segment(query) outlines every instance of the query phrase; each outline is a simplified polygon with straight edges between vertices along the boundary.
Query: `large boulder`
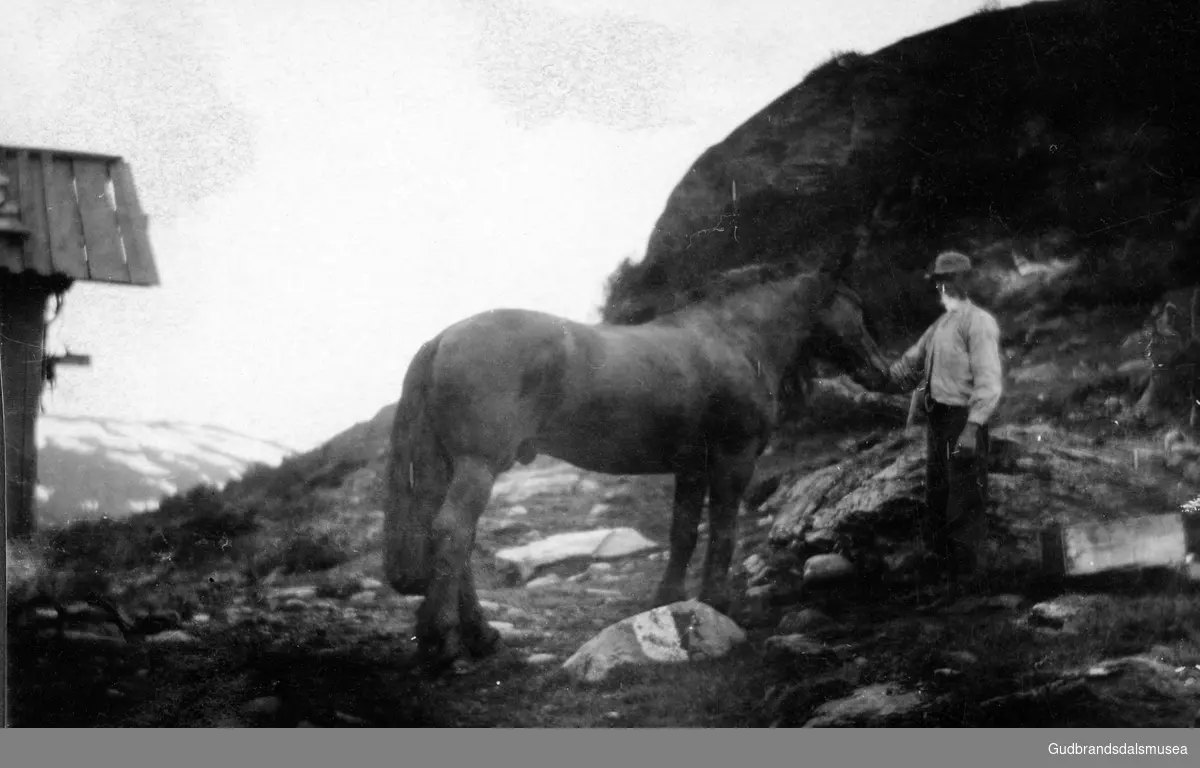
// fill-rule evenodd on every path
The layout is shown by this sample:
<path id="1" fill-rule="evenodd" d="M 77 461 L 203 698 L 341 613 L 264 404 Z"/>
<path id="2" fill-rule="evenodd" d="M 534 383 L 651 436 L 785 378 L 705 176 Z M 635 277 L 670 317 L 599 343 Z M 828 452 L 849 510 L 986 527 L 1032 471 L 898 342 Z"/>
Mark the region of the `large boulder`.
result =
<path id="1" fill-rule="evenodd" d="M 924 511 L 925 435 L 919 428 L 877 436 L 875 444 L 817 471 L 798 469 L 783 474 L 774 492 L 759 506 L 759 512 L 772 520 L 767 542 L 753 554 L 754 583 L 799 588 L 809 561 L 837 552 L 849 560 L 860 574 L 904 576 L 913 566 L 920 546 L 916 523 Z M 1005 426 L 993 431 L 989 461 L 988 537 L 982 554 L 985 569 L 1027 572 L 1042 566 L 1042 533 L 1052 525 L 1066 526 L 1097 519 L 1118 520 L 1137 515 L 1149 505 L 1170 512 L 1170 501 L 1161 481 L 1162 455 L 1143 454 L 1138 465 L 1120 454 L 1101 451 L 1089 440 L 1044 425 Z"/>
<path id="2" fill-rule="evenodd" d="M 694 599 L 652 609 L 610 625 L 582 646 L 563 664 L 563 669 L 574 679 L 587 682 L 601 682 L 617 667 L 655 663 L 675 663 L 722 657 L 747 638 L 744 632 L 735 622 L 705 604 Z"/>

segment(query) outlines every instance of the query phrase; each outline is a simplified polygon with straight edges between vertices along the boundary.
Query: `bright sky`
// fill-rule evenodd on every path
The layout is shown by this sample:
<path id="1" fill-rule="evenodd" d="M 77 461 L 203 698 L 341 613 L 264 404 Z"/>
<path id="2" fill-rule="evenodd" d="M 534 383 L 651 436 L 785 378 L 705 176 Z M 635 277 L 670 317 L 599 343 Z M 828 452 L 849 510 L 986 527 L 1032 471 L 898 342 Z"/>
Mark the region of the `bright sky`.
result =
<path id="1" fill-rule="evenodd" d="M 76 283 L 51 331 L 50 348 L 92 355 L 91 368 L 65 368 L 44 402 L 48 413 L 208 423 L 308 450 L 398 398 L 407 363 L 422 341 L 466 315 L 501 306 L 533 308 L 596 322 L 605 280 L 624 256 L 638 259 L 670 192 L 695 159 L 836 51 L 872 52 L 899 39 L 958 19 L 981 7 L 982 0 L 286 0 L 7 0 L 0 35 L 6 77 L 0 92 L 0 142 L 118 154 L 130 161 L 145 211 L 163 285 L 151 289 Z"/>

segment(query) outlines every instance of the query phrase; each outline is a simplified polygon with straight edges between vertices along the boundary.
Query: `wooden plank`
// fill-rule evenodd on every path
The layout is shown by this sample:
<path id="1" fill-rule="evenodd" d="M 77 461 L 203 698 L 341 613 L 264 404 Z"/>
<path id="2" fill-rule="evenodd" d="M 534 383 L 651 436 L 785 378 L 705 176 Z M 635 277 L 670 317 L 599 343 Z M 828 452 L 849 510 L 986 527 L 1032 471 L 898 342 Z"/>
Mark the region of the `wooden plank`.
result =
<path id="1" fill-rule="evenodd" d="M 17 154 L 17 162 L 19 177 L 22 219 L 29 232 L 24 245 L 24 259 L 26 268 L 44 275 L 52 274 L 52 265 L 49 234 L 49 226 L 45 208 L 45 188 L 41 156 L 22 151 Z"/>
<path id="2" fill-rule="evenodd" d="M 74 184 L 73 164 L 71 160 L 43 155 L 42 160 L 44 178 L 46 185 L 46 207 L 48 216 L 53 270 L 75 279 L 88 279 L 82 224 Z"/>
<path id="3" fill-rule="evenodd" d="M 73 160 L 81 220 L 86 246 L 87 264 L 89 277 L 94 280 L 125 283 L 129 282 L 129 270 L 126 265 L 114 203 L 109 196 L 107 163 L 91 160 Z"/>
<path id="4" fill-rule="evenodd" d="M 45 292 L 33 290 L 19 277 L 8 277 L 0 282 L 0 333 L 0 356 L 3 360 L 3 380 L 5 400 L 5 442 L 7 530 L 8 537 L 25 538 L 36 530 L 35 496 L 37 472 L 37 455 L 35 428 L 41 393 L 42 324 L 46 296 Z"/>
<path id="5" fill-rule="evenodd" d="M 23 480 L 21 506 L 14 521 L 19 532 L 27 537 L 37 531 L 36 490 L 38 475 L 38 451 L 36 441 L 36 421 L 40 409 L 43 380 L 42 358 L 44 353 L 46 294 L 40 291 L 26 293 L 26 299 L 23 303 L 20 324 L 27 344 L 24 362 L 26 411 L 22 416 L 24 463 L 22 469 Z"/>
<path id="6" fill-rule="evenodd" d="M 123 161 L 117 161 L 110 166 L 110 173 L 113 184 L 121 233 L 131 282 L 140 285 L 159 285 L 159 279 L 149 238 L 147 220 L 143 213 L 128 165 Z"/>
<path id="7" fill-rule="evenodd" d="M 1066 575 L 1081 575 L 1126 568 L 1181 567 L 1186 561 L 1188 543 L 1182 514 L 1168 514 L 1118 521 L 1075 524 L 1062 529 L 1063 562 Z"/>
<path id="8" fill-rule="evenodd" d="M 71 159 L 83 159 L 98 160 L 106 162 L 120 161 L 120 156 L 116 155 L 44 146 L 35 146 L 12 144 L 6 144 L 0 145 L 0 149 L 6 149 L 11 151 L 35 154 L 50 154 Z"/>

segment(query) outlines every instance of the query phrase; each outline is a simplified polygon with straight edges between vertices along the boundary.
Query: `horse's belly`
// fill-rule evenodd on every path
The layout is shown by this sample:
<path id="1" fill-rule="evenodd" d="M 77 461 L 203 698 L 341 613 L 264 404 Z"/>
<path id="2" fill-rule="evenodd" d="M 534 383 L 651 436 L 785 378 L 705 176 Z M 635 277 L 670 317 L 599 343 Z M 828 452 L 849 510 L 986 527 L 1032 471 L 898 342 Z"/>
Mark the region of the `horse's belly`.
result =
<path id="1" fill-rule="evenodd" d="M 674 473 L 679 469 L 682 457 L 690 451 L 684 441 L 672 441 L 669 436 L 648 430 L 645 425 L 599 424 L 586 425 L 577 422 L 572 425 L 550 425 L 536 440 L 538 451 L 587 470 L 612 474 L 657 474 Z"/>

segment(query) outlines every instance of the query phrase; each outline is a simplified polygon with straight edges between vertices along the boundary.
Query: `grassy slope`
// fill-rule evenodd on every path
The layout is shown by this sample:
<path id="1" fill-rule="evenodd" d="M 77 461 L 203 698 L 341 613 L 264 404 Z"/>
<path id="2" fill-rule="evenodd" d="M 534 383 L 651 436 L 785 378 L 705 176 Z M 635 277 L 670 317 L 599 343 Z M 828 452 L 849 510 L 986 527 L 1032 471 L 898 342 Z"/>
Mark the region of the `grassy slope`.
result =
<path id="1" fill-rule="evenodd" d="M 148 590 L 157 604 L 179 594 L 216 618 L 206 625 L 187 627 L 201 643 L 177 649 L 134 645 L 113 652 L 48 641 L 14 649 L 14 702 L 19 719 L 46 725 L 158 726 L 315 724 L 346 727 L 350 717 L 378 726 L 589 727 L 688 727 L 798 725 L 822 702 L 876 681 L 899 682 L 945 698 L 910 725 L 1186 725 L 1196 703 L 1135 674 L 1028 703 L 981 706 L 985 701 L 1053 678 L 1066 668 L 1085 666 L 1107 657 L 1156 649 L 1171 664 L 1200 664 L 1200 598 L 1175 584 L 1136 584 L 1100 597 L 1079 634 L 1066 636 L 1014 625 L 1010 613 L 933 617 L 916 614 L 900 595 L 832 594 L 811 599 L 842 626 L 822 636 L 840 651 L 836 657 L 803 661 L 768 660 L 761 649 L 775 615 L 747 614 L 750 641 L 728 658 L 704 663 L 623 671 L 602 685 L 583 688 L 569 683 L 555 665 L 531 666 L 524 661 L 530 653 L 552 653 L 559 663 L 600 628 L 642 609 L 663 568 L 662 559 L 636 558 L 617 564 L 608 576 L 535 590 L 509 587 L 490 565 L 489 553 L 532 529 L 543 535 L 597 525 L 586 516 L 598 501 L 612 505 L 602 524 L 635 526 L 654 541 L 666 541 L 671 488 L 667 478 L 622 478 L 585 474 L 597 484 L 522 499 L 528 514 L 509 518 L 498 504 L 485 516 L 476 563 L 483 598 L 494 603 L 490 614 L 532 634 L 510 641 L 472 676 L 429 683 L 415 676 L 410 668 L 412 602 L 382 594 L 377 603 L 350 607 L 343 600 L 359 576 L 380 576 L 378 552 L 369 551 L 326 571 L 286 575 L 276 585 L 315 584 L 335 608 L 292 612 L 261 607 L 252 622 L 231 626 L 220 619 L 232 599 L 253 589 L 204 590 L 201 572 L 178 571 L 170 582 Z M 775 467 L 825 463 L 836 453 L 833 443 L 862 428 L 842 424 L 834 434 L 809 433 L 785 456 L 771 456 Z M 937 649 L 968 651 L 980 660 L 968 673 L 949 680 L 935 671 L 946 666 Z M 272 715 L 250 715 L 240 710 L 246 701 L 265 695 L 279 696 L 283 706 Z M 743 518 L 741 557 L 766 535 L 750 516 Z M 557 569 L 565 577 L 586 567 L 578 562 Z"/>

